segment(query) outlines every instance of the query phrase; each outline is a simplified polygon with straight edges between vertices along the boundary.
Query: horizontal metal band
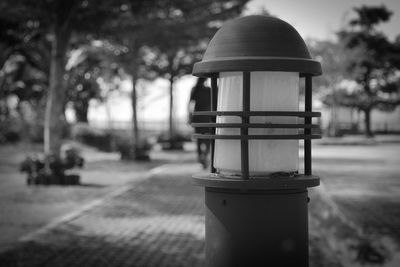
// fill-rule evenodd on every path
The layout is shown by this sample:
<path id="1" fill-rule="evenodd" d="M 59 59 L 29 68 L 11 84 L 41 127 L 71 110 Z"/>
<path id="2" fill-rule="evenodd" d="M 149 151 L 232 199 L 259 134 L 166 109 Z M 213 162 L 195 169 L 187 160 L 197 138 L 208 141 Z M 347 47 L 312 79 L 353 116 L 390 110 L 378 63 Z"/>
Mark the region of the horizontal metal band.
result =
<path id="1" fill-rule="evenodd" d="M 269 128 L 294 129 L 300 128 L 309 129 L 318 129 L 320 125 L 312 124 L 278 124 L 256 123 L 251 123 L 247 124 L 239 123 L 192 123 L 191 126 L 196 128 L 197 127 L 221 128 Z"/>
<path id="2" fill-rule="evenodd" d="M 305 188 L 317 186 L 320 184 L 320 180 L 318 176 L 297 175 L 296 177 L 259 177 L 255 178 L 251 177 L 245 180 L 240 177 L 234 178 L 227 178 L 218 174 L 198 174 L 193 176 L 193 181 L 195 185 L 212 188 L 234 189 L 243 190 L 284 190 Z"/>
<path id="3" fill-rule="evenodd" d="M 269 71 L 292 72 L 296 72 L 300 73 L 300 76 L 304 76 L 308 75 L 317 76 L 322 74 L 321 65 L 319 62 L 310 59 L 304 58 L 271 57 L 254 57 L 250 58 L 246 57 L 222 58 L 221 57 L 212 60 L 208 60 L 195 63 L 194 65 L 192 75 L 200 77 L 210 77 L 222 72 L 241 71 Z"/>
<path id="4" fill-rule="evenodd" d="M 198 112 L 193 112 L 193 116 L 237 116 L 241 117 L 262 116 L 272 116 L 293 117 L 321 117 L 321 112 L 309 112 L 289 111 L 196 111 Z"/>
<path id="5" fill-rule="evenodd" d="M 315 134 L 307 135 L 303 134 L 291 135 L 241 135 L 222 135 L 202 134 L 193 134 L 192 137 L 196 139 L 210 139 L 215 140 L 219 139 L 232 140 L 304 140 L 317 139 L 321 139 L 321 135 L 319 134 Z"/>

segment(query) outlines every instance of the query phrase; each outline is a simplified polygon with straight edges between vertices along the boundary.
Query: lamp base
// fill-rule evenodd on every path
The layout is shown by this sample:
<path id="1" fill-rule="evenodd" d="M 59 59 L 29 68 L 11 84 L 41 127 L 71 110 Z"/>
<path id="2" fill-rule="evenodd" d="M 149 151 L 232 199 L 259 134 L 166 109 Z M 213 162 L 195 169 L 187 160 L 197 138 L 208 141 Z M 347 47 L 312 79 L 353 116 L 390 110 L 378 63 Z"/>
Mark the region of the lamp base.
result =
<path id="1" fill-rule="evenodd" d="M 205 192 L 206 214 L 206 266 L 213 267 L 251 266 L 255 267 L 262 266 L 308 266 L 308 235 L 307 190 L 298 190 L 254 191 L 236 191 L 210 188 L 206 188 Z"/>
<path id="2" fill-rule="evenodd" d="M 276 178 L 239 180 L 226 178 L 213 174 L 208 175 L 195 175 L 193 179 L 195 184 L 205 187 L 206 229 L 206 266 L 210 267 L 259 266 L 291 266 L 308 267 L 308 200 L 307 187 L 317 186 L 320 179 L 316 176 L 280 177 Z"/>

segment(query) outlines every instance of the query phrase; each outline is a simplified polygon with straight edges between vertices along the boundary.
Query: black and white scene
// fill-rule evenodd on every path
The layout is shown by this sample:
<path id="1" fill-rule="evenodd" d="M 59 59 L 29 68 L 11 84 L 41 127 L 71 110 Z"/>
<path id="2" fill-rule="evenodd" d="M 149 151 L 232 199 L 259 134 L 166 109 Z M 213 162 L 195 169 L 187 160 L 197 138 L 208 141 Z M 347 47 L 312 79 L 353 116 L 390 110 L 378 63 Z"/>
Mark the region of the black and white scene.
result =
<path id="1" fill-rule="evenodd" d="M 354 267 L 400 267 L 400 1 L 396 0 L 278 0 L 0 0 L 0 267 Z"/>

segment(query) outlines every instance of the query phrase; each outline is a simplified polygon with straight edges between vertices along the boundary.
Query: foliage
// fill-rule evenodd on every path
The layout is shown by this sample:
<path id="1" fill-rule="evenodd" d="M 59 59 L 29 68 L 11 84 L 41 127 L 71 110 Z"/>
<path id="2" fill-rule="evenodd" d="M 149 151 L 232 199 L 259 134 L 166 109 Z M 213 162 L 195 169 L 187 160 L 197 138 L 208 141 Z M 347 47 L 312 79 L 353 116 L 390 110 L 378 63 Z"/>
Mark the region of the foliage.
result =
<path id="1" fill-rule="evenodd" d="M 79 123 L 74 125 L 72 131 L 71 136 L 73 139 L 85 144 L 95 147 L 102 151 L 110 152 L 114 151 L 114 145 L 115 137 L 110 132 L 103 130 L 95 129 L 84 123 Z"/>
<path id="2" fill-rule="evenodd" d="M 163 12 L 165 23 L 152 29 L 152 35 L 146 36 L 144 40 L 145 50 L 144 62 L 143 66 L 148 76 L 154 76 L 166 78 L 170 81 L 170 90 L 169 131 L 170 139 L 175 135 L 173 128 L 173 85 L 176 79 L 191 73 L 194 63 L 200 61 L 210 39 L 225 20 L 233 17 L 239 15 L 248 0 L 206 0 L 200 1 L 192 0 L 190 1 L 180 1 L 172 2 Z"/>
<path id="3" fill-rule="evenodd" d="M 121 155 L 121 159 L 131 159 L 134 155 L 136 160 L 148 160 L 149 156 L 148 154 L 152 147 L 152 144 L 146 139 L 141 140 L 138 147 L 133 147 L 127 135 L 123 134 L 119 134 L 115 132 L 111 132 L 106 130 L 96 129 L 91 127 L 87 124 L 83 123 L 79 123 L 74 126 L 72 132 L 72 138 L 82 143 L 95 147 L 101 151 L 112 152 L 118 151 Z M 139 151 L 131 151 L 135 149 L 139 149 Z"/>
<path id="4" fill-rule="evenodd" d="M 193 0 L 189 1 L 175 1 L 170 3 L 166 9 L 162 11 L 162 18 L 165 22 L 156 26 L 150 26 L 151 31 L 151 35 L 144 35 L 142 40 L 147 49 L 144 59 L 144 63 L 146 71 L 154 72 L 160 77 L 171 79 L 177 78 L 191 72 L 194 62 L 201 60 L 202 55 L 210 39 L 226 19 L 239 15 L 244 6 L 248 2 L 245 0 L 221 0 L 217 1 L 213 0 L 208 0 L 198 1 Z"/>
<path id="5" fill-rule="evenodd" d="M 61 126 L 63 123 L 64 111 L 66 100 L 65 65 L 67 52 L 73 42 L 80 39 L 82 35 L 93 34 L 97 35 L 101 34 L 102 24 L 107 23 L 108 19 L 113 18 L 120 13 L 121 4 L 125 1 L 113 0 L 100 1 L 88 0 L 82 0 L 60 1 L 53 0 L 43 1 L 15 0 L 5 0 L 0 3 L 0 8 L 2 11 L 2 17 L 12 28 L 11 32 L 15 32 L 19 34 L 10 35 L 10 40 L 13 41 L 12 37 L 21 36 L 25 39 L 33 31 L 35 37 L 41 38 L 47 41 L 51 44 L 51 51 L 49 59 L 47 62 L 49 67 L 49 86 L 48 90 L 45 116 L 45 151 L 49 154 L 58 154 L 62 143 Z"/>
<path id="6" fill-rule="evenodd" d="M 66 185 L 71 184 L 75 184 L 79 183 L 79 176 L 75 175 L 66 175 L 66 170 L 76 167 L 82 168 L 84 164 L 84 160 L 81 156 L 79 151 L 75 148 L 71 147 L 65 147 L 62 151 L 61 156 L 51 155 L 33 155 L 27 156 L 20 166 L 20 171 L 27 173 L 27 184 L 61 184 Z M 48 163 L 48 172 L 46 169 L 46 163 Z"/>
<path id="7" fill-rule="evenodd" d="M 140 140 L 137 146 L 133 147 L 129 139 L 121 136 L 117 139 L 117 149 L 120 154 L 122 160 L 130 160 L 134 159 L 135 160 L 146 161 L 150 160 L 149 152 L 152 148 L 153 144 L 149 142 L 148 138 Z"/>
<path id="8" fill-rule="evenodd" d="M 94 53 L 88 52 L 86 59 L 65 73 L 68 52 L 76 50 L 84 43 L 92 45 L 91 40 L 100 40 L 104 43 L 111 44 L 115 48 L 112 52 L 117 59 L 117 70 L 121 65 L 127 73 L 131 75 L 134 87 L 138 78 L 159 75 L 166 77 L 163 73 L 168 73 L 172 80 L 190 72 L 192 63 L 199 59 L 205 42 L 225 19 L 239 14 L 248 0 L 180 0 L 176 1 L 156 0 L 107 0 L 103 1 L 87 0 L 74 0 L 68 1 L 46 0 L 33 1 L 27 0 L 5 0 L 0 2 L 2 13 L 0 31 L 0 48 L 6 48 L 0 56 L 1 65 L 12 55 L 20 55 L 38 72 L 43 73 L 43 81 L 41 85 L 41 98 L 46 95 L 45 128 L 45 153 L 50 154 L 59 154 L 62 141 L 61 126 L 65 120 L 64 111 L 67 101 L 73 101 L 79 120 L 87 121 L 87 111 L 89 98 L 98 97 L 98 79 L 103 73 L 103 68 L 96 65 L 111 61 L 104 60 Z M 132 96 L 134 135 L 133 146 L 140 146 L 136 114 L 136 90 L 133 89 Z M 142 61 L 142 55 L 156 55 L 148 61 Z M 16 91 L 27 93 L 27 88 L 39 88 L 30 85 Z M 166 62 L 169 68 L 160 67 Z M 108 74 L 114 72 L 107 69 Z"/>
<path id="9" fill-rule="evenodd" d="M 313 58 L 321 63 L 323 75 L 315 77 L 313 80 L 315 90 L 326 89 L 349 77 L 348 73 L 345 68 L 348 57 L 348 52 L 344 48 L 344 47 L 341 43 L 327 40 L 322 41 L 316 40 L 307 40 L 307 44 L 311 54 Z"/>
<path id="10" fill-rule="evenodd" d="M 210 36 L 221 23 L 221 21 L 240 13 L 245 4 L 249 0 L 180 0 L 176 1 L 156 0 L 129 1 L 121 7 L 120 17 L 112 20 L 102 29 L 110 34 L 105 39 L 114 45 L 124 47 L 124 49 L 119 50 L 118 63 L 131 78 L 133 87 L 131 96 L 132 102 L 132 118 L 133 130 L 131 146 L 141 147 L 137 117 L 136 103 L 137 99 L 136 84 L 139 78 L 143 78 L 152 80 L 159 76 L 167 78 L 173 75 L 170 81 L 190 72 L 192 64 L 196 60 L 192 55 L 200 60 L 200 50 L 197 54 L 199 45 L 204 39 Z M 172 65 L 174 71 L 170 71 Z"/>
<path id="11" fill-rule="evenodd" d="M 0 72 L 1 84 L 1 98 L 3 99 L 9 96 L 13 95 L 17 97 L 18 101 L 28 101 L 33 105 L 37 105 L 43 97 L 45 93 L 45 89 L 47 85 L 47 74 L 36 68 L 30 63 L 26 57 L 20 54 L 12 54 L 5 62 Z"/>
<path id="12" fill-rule="evenodd" d="M 89 45 L 82 45 L 78 48 L 70 52 L 70 56 L 66 66 L 68 77 L 67 101 L 71 102 L 76 114 L 76 118 L 78 122 L 88 122 L 87 113 L 88 115 L 89 101 L 92 99 L 97 99 L 102 100 L 106 97 L 108 92 L 102 92 L 100 82 L 110 84 L 114 84 L 114 88 L 108 88 L 109 90 L 118 89 L 118 85 L 115 81 L 115 78 L 119 77 L 119 66 L 116 61 L 114 52 L 117 51 L 109 48 L 102 42 L 98 41 L 94 41 Z"/>
<path id="13" fill-rule="evenodd" d="M 14 119 L 7 118 L 8 119 L 4 119 L 1 121 L 0 130 L 0 144 L 7 143 L 14 143 L 21 140 L 19 139 L 21 138 L 19 129 L 16 124 Z"/>
<path id="14" fill-rule="evenodd" d="M 42 117 L 44 106 L 44 99 L 47 86 L 47 75 L 35 66 L 31 64 L 29 60 L 19 52 L 10 55 L 4 63 L 3 67 L 0 71 L 0 123 L 3 130 L 1 135 L 5 141 L 8 140 L 10 141 L 20 139 L 26 141 L 38 141 L 43 140 L 42 127 Z"/>
<path id="15" fill-rule="evenodd" d="M 24 21 L 11 20 L 4 16 L 0 19 L 0 92 L 1 113 L 0 111 L 1 120 L 7 120 L 11 119 L 12 111 L 8 101 L 9 97 L 16 97 L 17 102 L 17 110 L 23 102 L 31 104 L 32 110 L 41 111 L 43 104 L 43 100 L 48 83 L 48 74 L 49 66 L 48 62 L 49 56 L 49 43 L 40 36 L 35 29 L 35 24 Z M 22 113 L 18 110 L 23 121 L 25 119 Z"/>
<path id="16" fill-rule="evenodd" d="M 162 145 L 161 146 L 163 150 L 182 150 L 184 147 L 184 143 L 186 142 L 190 142 L 191 140 L 191 136 L 189 135 L 184 135 L 180 133 L 175 133 L 171 137 L 170 133 L 164 132 L 157 137 L 157 142 Z"/>
<path id="17" fill-rule="evenodd" d="M 351 52 L 347 61 L 347 69 L 351 74 L 353 79 L 359 84 L 362 89 L 348 104 L 363 111 L 365 115 L 365 129 L 368 136 L 372 135 L 370 127 L 370 113 L 372 109 L 379 108 L 383 110 L 390 110 L 400 104 L 399 92 L 398 91 L 400 59 L 400 42 L 391 42 L 383 33 L 378 30 L 376 26 L 389 20 L 392 14 L 384 5 L 380 6 L 362 6 L 353 10 L 356 12 L 356 17 L 349 22 L 348 28 L 337 33 L 341 41 L 342 39 L 346 49 Z"/>

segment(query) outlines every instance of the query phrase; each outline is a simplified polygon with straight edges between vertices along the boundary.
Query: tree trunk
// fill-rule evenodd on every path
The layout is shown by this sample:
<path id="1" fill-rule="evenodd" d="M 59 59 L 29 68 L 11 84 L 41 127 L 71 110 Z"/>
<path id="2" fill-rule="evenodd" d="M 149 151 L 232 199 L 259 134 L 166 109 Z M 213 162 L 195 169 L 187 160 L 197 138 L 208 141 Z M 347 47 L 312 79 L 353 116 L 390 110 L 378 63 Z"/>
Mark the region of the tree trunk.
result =
<path id="1" fill-rule="evenodd" d="M 20 131 L 20 140 L 26 143 L 28 143 L 31 141 L 30 138 L 30 133 L 31 131 L 29 123 L 27 121 L 24 110 L 23 109 L 23 103 L 20 101 L 19 101 L 16 107 L 17 113 L 18 113 L 22 128 L 21 126 Z"/>
<path id="2" fill-rule="evenodd" d="M 107 121 L 107 127 L 112 133 L 114 128 L 114 127 L 112 115 L 111 111 L 111 107 L 109 103 L 110 91 L 108 87 L 107 92 L 107 94 L 105 98 L 104 104 L 105 104 L 106 117 Z"/>
<path id="3" fill-rule="evenodd" d="M 132 133 L 133 133 L 131 141 L 131 148 L 130 155 L 129 157 L 134 160 L 141 161 L 146 161 L 150 160 L 150 158 L 148 154 L 148 150 L 144 147 L 142 141 L 141 143 L 140 137 L 137 116 L 137 99 L 136 88 L 135 83 L 136 85 L 137 76 L 136 72 L 133 72 L 132 77 L 132 84 L 133 84 L 131 97 L 132 107 Z"/>
<path id="4" fill-rule="evenodd" d="M 89 123 L 88 122 L 88 113 L 89 103 L 84 101 L 82 101 L 74 104 L 74 108 L 77 122 Z"/>
<path id="5" fill-rule="evenodd" d="M 169 78 L 170 86 L 170 97 L 169 114 L 169 135 L 170 141 L 174 136 L 174 130 L 173 113 L 174 108 L 173 103 L 174 105 L 173 96 L 173 92 L 174 78 L 171 74 L 170 80 Z"/>
<path id="6" fill-rule="evenodd" d="M 64 79 L 65 67 L 65 56 L 70 33 L 67 29 L 61 29 L 56 27 L 54 31 L 54 39 L 52 45 L 50 70 L 49 81 L 49 89 L 47 99 L 45 115 L 44 138 L 44 151 L 46 155 L 52 155 L 59 156 L 62 143 L 62 136 L 64 120 L 64 104 L 66 96 L 66 87 Z"/>
<path id="7" fill-rule="evenodd" d="M 137 117 L 137 101 L 136 86 L 136 82 L 137 76 L 136 78 L 136 73 L 132 73 L 132 91 L 131 95 L 132 115 L 132 137 L 131 142 L 132 148 L 136 151 L 138 148 L 140 140 L 139 139 L 139 131 Z"/>
<path id="8" fill-rule="evenodd" d="M 10 117 L 10 111 L 8 106 L 7 99 L 6 95 L 0 94 L 0 122 L 5 121 Z M 2 89 L 2 87 L 0 83 L 0 92 Z"/>
<path id="9" fill-rule="evenodd" d="M 371 130 L 371 108 L 368 108 L 364 109 L 364 111 L 365 119 L 364 117 L 365 127 L 365 135 L 368 137 L 372 137 L 373 135 L 372 131 Z"/>
<path id="10" fill-rule="evenodd" d="M 371 118 L 371 113 L 372 107 L 371 103 L 367 102 L 364 108 L 363 109 L 365 117 L 364 116 L 365 128 L 365 133 L 366 137 L 372 137 L 373 135 L 371 129 L 371 124 L 370 126 Z M 368 96 L 368 100 L 367 101 L 371 101 L 373 97 L 370 86 L 371 76 L 370 78 L 371 71 L 368 67 L 367 70 L 365 74 L 364 75 L 363 82 L 364 80 L 364 90 Z"/>

